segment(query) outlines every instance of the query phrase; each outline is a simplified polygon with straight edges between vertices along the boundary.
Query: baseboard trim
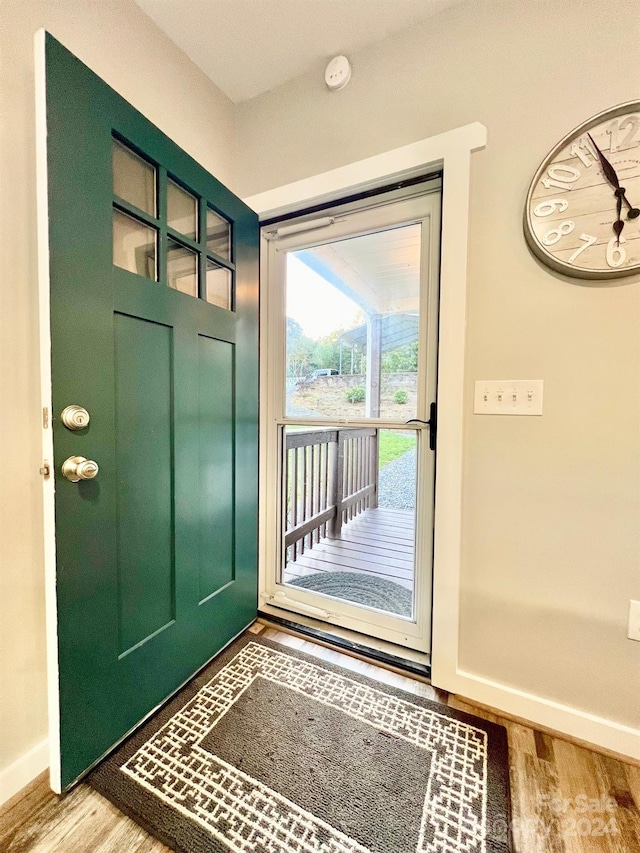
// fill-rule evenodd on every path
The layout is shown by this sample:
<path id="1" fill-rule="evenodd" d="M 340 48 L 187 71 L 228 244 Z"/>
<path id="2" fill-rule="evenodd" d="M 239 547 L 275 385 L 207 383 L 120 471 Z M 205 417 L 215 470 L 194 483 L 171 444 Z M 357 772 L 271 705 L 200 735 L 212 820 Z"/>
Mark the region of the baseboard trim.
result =
<path id="1" fill-rule="evenodd" d="M 44 771 L 49 765 L 49 746 L 48 739 L 44 739 L 30 750 L 22 755 L 6 768 L 0 772 L 0 806 L 20 791 Z"/>
<path id="2" fill-rule="evenodd" d="M 640 730 L 589 713 L 458 669 L 453 683 L 441 684 L 434 680 L 435 684 L 474 703 L 497 709 L 498 713 L 528 721 L 535 726 L 549 729 L 589 745 L 635 760 L 640 760 Z"/>

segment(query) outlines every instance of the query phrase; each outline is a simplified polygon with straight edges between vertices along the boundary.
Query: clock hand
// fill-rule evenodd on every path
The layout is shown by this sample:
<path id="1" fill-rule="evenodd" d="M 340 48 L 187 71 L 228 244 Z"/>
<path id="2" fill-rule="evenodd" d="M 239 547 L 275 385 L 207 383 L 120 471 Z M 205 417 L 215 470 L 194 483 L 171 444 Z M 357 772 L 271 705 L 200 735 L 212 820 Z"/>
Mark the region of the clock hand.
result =
<path id="1" fill-rule="evenodd" d="M 620 236 L 624 226 L 624 222 L 621 217 L 622 204 L 622 200 L 624 192 L 623 188 L 618 188 L 614 194 L 617 199 L 617 211 L 616 209 L 617 218 L 613 225 L 613 229 L 616 236 L 616 244 L 620 246 Z"/>
<path id="2" fill-rule="evenodd" d="M 617 174 L 611 164 L 597 145 L 589 132 L 587 134 L 596 152 L 601 164 L 603 172 L 606 178 L 617 190 L 620 186 Z"/>
<path id="3" fill-rule="evenodd" d="M 633 207 L 626 197 L 626 190 L 620 186 L 619 180 L 614 168 L 597 145 L 589 132 L 587 134 L 597 154 L 605 177 L 620 195 L 619 198 L 624 201 L 628 208 L 627 219 L 636 219 L 640 214 L 640 208 Z"/>
<path id="4" fill-rule="evenodd" d="M 620 242 L 620 235 L 624 227 L 624 223 L 621 218 L 622 201 L 625 196 L 625 190 L 621 187 L 615 170 L 596 144 L 589 132 L 588 136 L 597 153 L 605 177 L 615 189 L 614 194 L 617 200 L 617 216 L 616 220 L 613 224 L 613 229 L 616 236 L 617 246 Z"/>

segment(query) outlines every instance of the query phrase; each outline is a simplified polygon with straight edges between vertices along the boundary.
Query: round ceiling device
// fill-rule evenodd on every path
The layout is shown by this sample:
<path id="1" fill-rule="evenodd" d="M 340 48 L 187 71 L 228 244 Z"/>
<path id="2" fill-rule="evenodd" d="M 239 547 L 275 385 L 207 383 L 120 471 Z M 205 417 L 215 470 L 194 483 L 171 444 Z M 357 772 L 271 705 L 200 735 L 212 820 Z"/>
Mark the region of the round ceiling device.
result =
<path id="1" fill-rule="evenodd" d="M 342 55 L 338 55 L 331 60 L 328 64 L 325 71 L 325 80 L 327 87 L 331 90 L 339 90 L 345 87 L 350 80 L 352 71 L 350 63 L 346 56 Z"/>

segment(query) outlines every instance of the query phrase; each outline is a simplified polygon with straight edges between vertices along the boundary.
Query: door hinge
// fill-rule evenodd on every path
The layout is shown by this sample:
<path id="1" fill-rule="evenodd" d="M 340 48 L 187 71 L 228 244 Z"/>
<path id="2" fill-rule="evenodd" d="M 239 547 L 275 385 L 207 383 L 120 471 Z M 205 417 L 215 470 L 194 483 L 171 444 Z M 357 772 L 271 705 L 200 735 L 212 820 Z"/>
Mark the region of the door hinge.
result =
<path id="1" fill-rule="evenodd" d="M 42 467 L 40 467 L 39 472 L 45 479 L 49 478 L 51 474 L 51 467 L 49 462 L 45 460 L 43 463 Z"/>
<path id="2" fill-rule="evenodd" d="M 48 429 L 49 427 L 49 411 L 48 407 L 43 407 L 42 413 L 43 419 L 43 429 Z"/>

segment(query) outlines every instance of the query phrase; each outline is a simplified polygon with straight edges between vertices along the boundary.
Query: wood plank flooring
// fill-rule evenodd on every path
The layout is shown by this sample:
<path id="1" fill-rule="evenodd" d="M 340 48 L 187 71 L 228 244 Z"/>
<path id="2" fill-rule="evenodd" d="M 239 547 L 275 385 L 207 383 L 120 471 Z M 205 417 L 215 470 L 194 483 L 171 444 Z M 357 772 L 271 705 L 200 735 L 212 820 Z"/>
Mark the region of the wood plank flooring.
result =
<path id="1" fill-rule="evenodd" d="M 415 527 L 414 512 L 380 507 L 373 509 L 368 509 L 342 527 L 340 539 L 325 538 L 285 567 L 284 579 L 287 583 L 297 578 L 322 572 L 349 571 L 390 579 L 409 590 L 413 589 Z"/>
<path id="2" fill-rule="evenodd" d="M 430 685 L 308 641 L 256 623 L 250 631 L 372 678 L 376 680 L 503 724 L 508 731 L 514 838 L 514 853 L 640 853 L 640 767 L 573 744 L 563 739 L 508 720 L 437 690 Z M 88 786 L 81 784 L 65 797 L 58 797 L 49 791 L 47 778 L 45 773 L 0 809 L 0 852 L 5 853 L 170 853 L 166 847 L 154 839 Z"/>

